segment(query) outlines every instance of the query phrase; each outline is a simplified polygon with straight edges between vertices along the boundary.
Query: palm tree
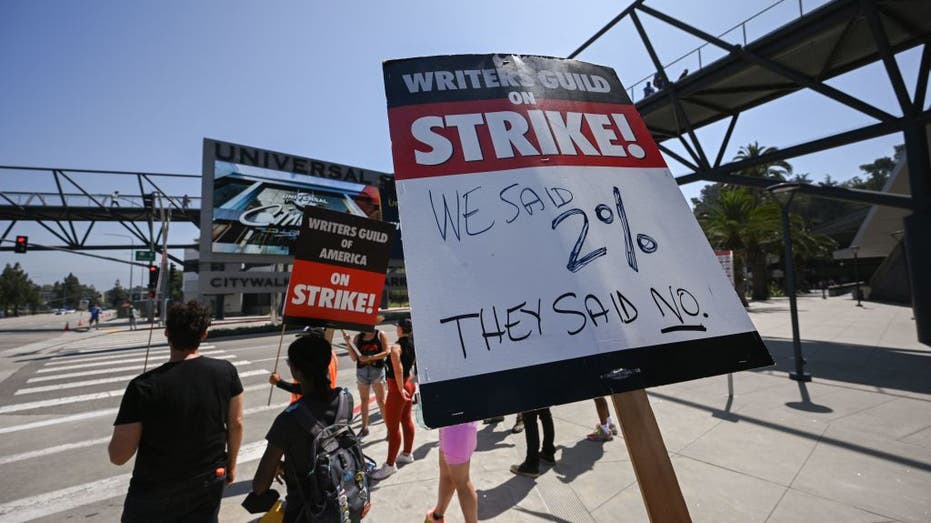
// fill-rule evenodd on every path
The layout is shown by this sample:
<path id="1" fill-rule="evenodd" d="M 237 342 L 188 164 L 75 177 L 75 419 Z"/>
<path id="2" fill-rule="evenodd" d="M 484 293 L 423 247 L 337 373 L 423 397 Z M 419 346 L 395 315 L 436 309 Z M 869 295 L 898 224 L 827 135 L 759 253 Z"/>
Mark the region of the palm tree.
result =
<path id="1" fill-rule="evenodd" d="M 773 178 L 783 181 L 789 177 L 793 172 L 793 168 L 791 164 L 784 160 L 778 160 L 748 167 L 738 173 L 745 176 L 760 178 Z M 748 160 L 774 153 L 779 149 L 776 147 L 771 147 L 761 146 L 757 141 L 740 147 L 737 154 L 734 159 L 736 161 Z"/>
<path id="2" fill-rule="evenodd" d="M 718 199 L 711 202 L 706 202 L 705 212 L 698 218 L 710 242 L 715 248 L 731 250 L 735 252 L 735 287 L 742 302 L 747 305 L 743 291 L 744 283 L 743 277 L 744 267 L 748 267 L 753 275 L 752 295 L 754 299 L 764 299 L 768 298 L 767 255 L 779 238 L 779 207 L 771 202 L 760 203 L 748 189 L 741 187 L 725 187 L 720 190 Z"/>
<path id="3" fill-rule="evenodd" d="M 781 209 L 767 194 L 758 198 L 745 187 L 722 187 L 716 199 L 706 203 L 698 219 L 712 245 L 718 249 L 734 250 L 735 256 L 735 287 L 742 301 L 747 305 L 743 293 L 743 268 L 747 266 L 752 274 L 752 299 L 765 301 L 769 296 L 769 261 L 772 256 L 782 257 L 782 246 Z M 825 236 L 813 234 L 809 231 L 803 218 L 793 213 L 790 217 L 790 226 L 794 247 L 794 254 L 799 266 L 806 260 L 828 256 L 834 247 L 834 241 Z"/>

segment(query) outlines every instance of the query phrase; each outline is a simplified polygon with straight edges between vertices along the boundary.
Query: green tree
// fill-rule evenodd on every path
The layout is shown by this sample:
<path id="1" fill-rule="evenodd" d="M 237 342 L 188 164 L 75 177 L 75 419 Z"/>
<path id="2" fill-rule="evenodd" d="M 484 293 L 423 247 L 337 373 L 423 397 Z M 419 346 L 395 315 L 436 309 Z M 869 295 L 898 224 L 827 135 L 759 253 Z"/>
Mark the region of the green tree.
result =
<path id="1" fill-rule="evenodd" d="M 49 300 L 49 304 L 53 306 L 61 306 L 77 308 L 83 298 L 92 303 L 102 303 L 100 293 L 92 286 L 88 286 L 81 284 L 78 278 L 73 273 L 69 273 L 61 282 L 55 282 L 53 286 L 53 297 Z"/>
<path id="2" fill-rule="evenodd" d="M 116 280 L 113 288 L 112 288 L 104 293 L 106 303 L 112 308 L 119 308 L 125 301 L 129 300 L 129 294 L 128 290 L 121 286 L 120 281 Z"/>
<path id="3" fill-rule="evenodd" d="M 856 176 L 847 182 L 846 186 L 852 188 L 879 191 L 884 187 L 895 166 L 904 154 L 904 145 L 898 145 L 894 147 L 894 157 L 880 157 L 869 163 L 860 165 L 859 167 L 867 176 L 866 180 Z"/>
<path id="4" fill-rule="evenodd" d="M 720 249 L 734 250 L 735 256 L 735 287 L 744 302 L 743 293 L 744 282 L 742 276 L 746 266 L 752 273 L 752 298 L 757 299 L 768 299 L 768 284 L 767 257 L 779 239 L 778 232 L 780 215 L 778 206 L 771 202 L 762 203 L 745 187 L 725 187 L 717 191 L 717 199 L 705 203 L 704 212 L 697 217 L 713 247 Z"/>
<path id="5" fill-rule="evenodd" d="M 174 274 L 174 278 L 169 278 L 168 285 L 169 291 L 169 298 L 174 302 L 179 302 L 183 300 L 183 272 L 180 270 L 176 270 Z"/>
<path id="6" fill-rule="evenodd" d="M 6 315 L 12 310 L 13 316 L 18 316 L 21 308 L 29 307 L 34 312 L 39 304 L 39 287 L 31 281 L 18 262 L 13 265 L 7 264 L 0 276 L 0 306 Z"/>
<path id="7" fill-rule="evenodd" d="M 759 178 L 774 178 L 780 180 L 785 180 L 793 173 L 793 168 L 791 164 L 784 160 L 778 160 L 772 162 L 751 166 L 739 171 L 740 175 Z M 758 142 L 754 142 L 741 147 L 734 159 L 736 161 L 741 161 L 753 159 L 779 151 L 777 147 L 771 147 L 761 146 Z"/>

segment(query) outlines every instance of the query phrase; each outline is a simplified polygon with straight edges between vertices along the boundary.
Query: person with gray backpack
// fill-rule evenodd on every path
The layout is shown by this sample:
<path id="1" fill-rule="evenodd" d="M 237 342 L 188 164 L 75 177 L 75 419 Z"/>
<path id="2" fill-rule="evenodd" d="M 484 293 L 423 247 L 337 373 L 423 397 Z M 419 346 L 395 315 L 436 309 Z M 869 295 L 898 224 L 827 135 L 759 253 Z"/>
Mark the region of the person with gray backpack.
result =
<path id="1" fill-rule="evenodd" d="M 304 336 L 289 345 L 287 363 L 305 395 L 278 415 L 266 436 L 268 443 L 253 480 L 253 493 L 249 496 L 266 497 L 272 483 L 282 470 L 287 491 L 283 522 L 297 522 L 354 523 L 360 521 L 371 507 L 369 470 L 374 467 L 374 461 L 364 456 L 358 438 L 350 426 L 353 409 L 353 398 L 345 389 L 332 387 L 327 374 L 332 352 L 330 343 L 323 336 Z"/>

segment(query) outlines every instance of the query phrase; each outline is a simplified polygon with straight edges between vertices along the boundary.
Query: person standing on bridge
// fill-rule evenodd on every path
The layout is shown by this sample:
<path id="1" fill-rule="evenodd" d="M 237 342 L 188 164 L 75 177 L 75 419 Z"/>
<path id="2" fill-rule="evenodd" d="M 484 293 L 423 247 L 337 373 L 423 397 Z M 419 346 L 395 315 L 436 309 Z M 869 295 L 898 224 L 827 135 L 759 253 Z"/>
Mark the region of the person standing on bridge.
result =
<path id="1" fill-rule="evenodd" d="M 117 416 L 108 449 L 111 462 L 117 465 L 125 464 L 138 451 L 122 516 L 122 522 L 153 521 L 181 521 L 216 522 L 224 485 L 233 483 L 236 475 L 236 462 L 243 435 L 243 388 L 236 369 L 229 361 L 200 356 L 198 352 L 199 343 L 206 337 L 210 313 L 198 303 L 175 304 L 168 310 L 165 333 L 170 349 L 170 358 L 168 362 L 133 379 L 127 387 Z"/>

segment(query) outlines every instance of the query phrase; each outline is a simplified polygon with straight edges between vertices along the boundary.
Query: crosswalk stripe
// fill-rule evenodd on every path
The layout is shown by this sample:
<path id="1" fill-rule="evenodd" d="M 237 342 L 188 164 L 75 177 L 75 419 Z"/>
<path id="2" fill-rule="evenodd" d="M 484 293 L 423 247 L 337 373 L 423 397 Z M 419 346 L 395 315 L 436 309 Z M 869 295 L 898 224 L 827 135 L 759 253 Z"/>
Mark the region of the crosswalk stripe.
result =
<path id="1" fill-rule="evenodd" d="M 0 520 L 12 523 L 20 523 L 63 512 L 82 506 L 112 498 L 125 495 L 132 475 L 128 473 L 119 475 L 13 501 L 0 505 Z M 237 461 L 239 465 L 260 459 L 264 451 L 267 443 L 263 440 L 246 444 L 241 447 Z"/>
<path id="2" fill-rule="evenodd" d="M 80 442 L 65 444 L 34 451 L 26 452 L 5 457 L 0 458 L 0 465 L 41 457 L 53 454 L 91 446 L 108 442 L 110 437 L 106 437 Z"/>
<path id="3" fill-rule="evenodd" d="M 128 381 L 136 377 L 137 373 L 132 375 L 128 375 L 90 380 L 86 380 L 50 385 L 24 388 L 16 391 L 13 395 L 18 395 L 38 393 L 72 388 L 76 388 Z M 248 360 L 242 360 L 231 363 L 235 366 L 241 366 L 253 363 Z M 241 372 L 240 376 L 247 375 Z"/>
<path id="4" fill-rule="evenodd" d="M 39 369 L 35 372 L 38 374 L 85 368 L 95 367 L 118 364 L 127 363 L 143 362 L 147 359 L 142 355 L 141 357 L 132 357 L 122 360 L 97 361 L 86 363 L 79 363 L 72 365 L 49 367 Z M 227 353 L 223 350 L 212 350 L 208 351 L 200 352 L 201 355 L 222 358 L 214 355 Z M 154 356 L 150 356 L 148 360 L 151 362 L 168 359 L 171 356 L 167 354 Z M 230 355 L 229 358 L 235 358 L 235 355 Z"/>
<path id="5" fill-rule="evenodd" d="M 23 411 L 56 406 L 67 404 L 85 402 L 123 396 L 125 389 L 118 389 L 109 391 L 58 398 L 0 406 L 0 414 L 6 414 Z M 240 378 L 265 374 L 266 375 L 270 374 L 270 371 L 263 369 L 239 373 Z M 244 391 L 267 390 L 270 386 L 268 383 L 244 386 Z"/>
<path id="6" fill-rule="evenodd" d="M 86 380 L 61 384 L 26 388 L 17 390 L 14 394 L 14 396 L 18 395 L 31 394 L 71 388 L 76 388 L 121 382 L 127 382 L 137 376 L 136 374 L 106 378 L 102 378 L 94 380 Z"/>
<path id="7" fill-rule="evenodd" d="M 117 390 L 94 393 L 39 401 L 0 406 L 0 414 L 5 414 L 9 413 L 48 407 L 81 402 L 92 401 L 123 396 L 124 389 Z"/>
<path id="8" fill-rule="evenodd" d="M 121 367 L 111 367 L 103 369 L 83 370 L 83 371 L 45 376 L 39 376 L 27 379 L 26 383 L 30 383 L 77 377 L 112 373 L 117 372 L 136 370 L 143 370 L 145 366 L 144 364 Z M 235 359 L 236 355 L 225 355 L 214 356 L 218 359 Z M 110 365 L 118 364 L 127 362 L 110 362 Z M 155 368 L 155 365 L 149 365 L 148 368 Z M 64 370 L 61 368 L 56 368 L 53 370 Z"/>
<path id="9" fill-rule="evenodd" d="M 3 457 L 0 457 L 0 465 L 7 464 L 50 455 L 109 442 L 110 436 L 78 442 L 69 443 L 32 451 L 25 452 Z M 83 415 L 62 417 L 51 420 L 45 420 L 45 426 L 73 421 L 77 418 L 84 419 L 106 416 L 116 414 L 119 409 L 105 409 Z M 288 406 L 290 402 L 283 402 L 267 406 L 265 405 L 244 409 L 244 416 L 272 410 L 278 410 Z M 0 430 L 0 434 L 33 428 L 26 425 L 33 425 L 32 423 Z M 6 430 L 14 427 L 17 430 Z M 87 414 L 94 414 L 88 417 Z"/>
<path id="10" fill-rule="evenodd" d="M 39 428 L 76 421 L 81 421 L 101 417 L 115 415 L 118 411 L 117 407 L 116 408 L 104 409 L 60 417 L 8 427 L 0 428 L 0 434 L 4 434 Z"/>
<path id="11" fill-rule="evenodd" d="M 133 357 L 146 352 L 146 346 L 116 351 L 111 353 L 82 356 L 82 354 L 90 354 L 102 349 L 99 347 L 96 349 L 54 355 L 52 360 L 45 364 L 51 366 L 102 360 L 111 359 L 116 359 L 124 357 Z M 150 346 L 150 356 L 168 354 L 163 351 L 168 346 L 165 344 Z M 216 345 L 206 345 L 199 348 L 202 350 L 214 349 Z M 116 345 L 113 347 L 118 347 L 121 345 Z"/>

